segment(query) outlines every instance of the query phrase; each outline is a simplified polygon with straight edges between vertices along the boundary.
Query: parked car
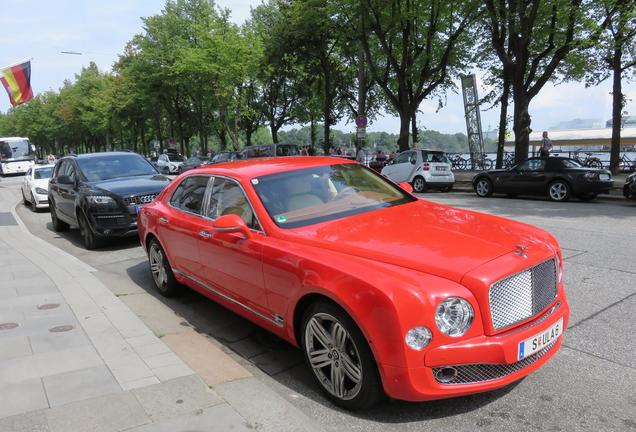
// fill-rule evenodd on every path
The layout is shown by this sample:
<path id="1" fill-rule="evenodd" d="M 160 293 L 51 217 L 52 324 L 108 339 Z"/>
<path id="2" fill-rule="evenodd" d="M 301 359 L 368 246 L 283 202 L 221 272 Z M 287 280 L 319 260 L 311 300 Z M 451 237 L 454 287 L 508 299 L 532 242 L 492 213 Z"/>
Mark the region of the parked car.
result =
<path id="1" fill-rule="evenodd" d="M 242 159 L 279 156 L 295 156 L 300 155 L 300 149 L 298 145 L 294 144 L 271 144 L 267 145 L 260 145 L 248 146 L 239 153 L 239 158 Z"/>
<path id="2" fill-rule="evenodd" d="M 151 274 L 158 291 L 165 296 L 178 295 L 182 283 L 232 310 L 300 348 L 319 387 L 339 406 L 355 410 L 373 405 L 384 393 L 395 399 L 418 401 L 459 396 L 501 388 L 537 370 L 559 350 L 570 311 L 562 283 L 562 252 L 553 236 L 538 228 L 499 217 L 448 207 L 415 198 L 408 183 L 397 185 L 372 170 L 357 163 L 334 157 L 300 157 L 243 160 L 189 171 L 164 190 L 157 199 L 141 210 L 138 221 L 140 241 L 148 254 Z"/>
<path id="3" fill-rule="evenodd" d="M 51 220 L 55 231 L 66 231 L 72 226 L 78 226 L 86 249 L 97 249 L 103 239 L 124 236 L 136 233 L 137 225 L 137 213 L 141 207 L 151 202 L 170 182 L 168 178 L 159 174 L 151 164 L 138 154 L 125 152 L 107 152 L 64 157 L 57 162 L 49 186 L 48 200 L 51 212 Z"/>
<path id="4" fill-rule="evenodd" d="M 159 155 L 157 160 L 156 165 L 160 173 L 167 174 L 178 174 L 180 166 L 185 162 L 185 158 L 181 155 L 176 153 L 166 153 Z"/>
<path id="5" fill-rule="evenodd" d="M 178 173 L 182 173 L 199 167 L 202 165 L 209 163 L 209 159 L 206 157 L 200 157 L 195 155 L 186 160 L 183 164 L 180 165 L 178 169 Z"/>
<path id="6" fill-rule="evenodd" d="M 40 209 L 48 208 L 48 190 L 49 180 L 53 171 L 54 165 L 50 164 L 46 165 L 33 165 L 26 173 L 23 181 L 21 187 L 23 202 L 25 205 L 29 204 L 33 211 L 37 212 Z"/>
<path id="7" fill-rule="evenodd" d="M 209 163 L 213 164 L 232 161 L 238 159 L 238 154 L 240 153 L 233 151 L 226 151 L 222 152 L 219 152 L 211 159 Z"/>
<path id="8" fill-rule="evenodd" d="M 451 164 L 443 151 L 421 150 L 407 150 L 401 153 L 381 170 L 381 173 L 397 183 L 402 182 L 408 182 L 412 184 L 414 191 L 420 193 L 425 191 L 430 188 L 438 189 L 443 192 L 447 192 L 451 190 L 455 182 L 454 174 L 451 170 Z"/>
<path id="9" fill-rule="evenodd" d="M 626 178 L 626 182 L 624 186 L 623 187 L 623 192 L 624 196 L 628 199 L 636 200 L 636 173 L 633 173 Z"/>
<path id="10" fill-rule="evenodd" d="M 598 194 L 609 193 L 613 185 L 611 172 L 607 170 L 585 167 L 573 159 L 562 157 L 550 157 L 548 158 L 530 158 L 508 169 L 498 169 L 480 173 L 475 176 L 472 181 L 475 192 L 480 197 L 487 197 L 495 193 L 503 193 L 511 196 L 522 195 L 534 195 L 547 196 L 554 201 L 566 201 L 575 196 L 583 200 L 595 199 Z"/>

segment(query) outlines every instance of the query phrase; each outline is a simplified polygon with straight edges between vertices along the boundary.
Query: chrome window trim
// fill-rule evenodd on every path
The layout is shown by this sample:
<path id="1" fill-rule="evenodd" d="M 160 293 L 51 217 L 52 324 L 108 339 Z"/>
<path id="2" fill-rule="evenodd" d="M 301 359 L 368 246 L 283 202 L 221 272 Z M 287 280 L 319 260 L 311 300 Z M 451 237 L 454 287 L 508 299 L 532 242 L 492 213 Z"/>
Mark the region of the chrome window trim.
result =
<path id="1" fill-rule="evenodd" d="M 194 277 L 176 269 L 172 268 L 173 273 L 178 274 L 190 280 L 198 285 L 223 298 L 230 302 L 239 306 L 257 316 L 271 323 L 280 328 L 284 328 L 284 321 L 280 315 L 274 314 L 271 318 L 257 311 L 252 308 L 228 295 L 217 290 L 211 287 Z"/>

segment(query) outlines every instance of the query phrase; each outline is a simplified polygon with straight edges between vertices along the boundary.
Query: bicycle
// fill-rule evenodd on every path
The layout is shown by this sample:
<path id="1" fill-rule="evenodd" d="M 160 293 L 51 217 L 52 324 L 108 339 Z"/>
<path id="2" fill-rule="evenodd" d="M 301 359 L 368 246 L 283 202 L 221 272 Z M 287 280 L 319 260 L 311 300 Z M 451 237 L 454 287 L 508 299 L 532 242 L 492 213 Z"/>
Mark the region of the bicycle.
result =
<path id="1" fill-rule="evenodd" d="M 508 169 L 512 168 L 515 164 L 515 156 L 514 152 L 512 153 L 505 153 L 503 159 L 503 168 Z"/>
<path id="2" fill-rule="evenodd" d="M 632 160 L 624 153 L 623 153 L 620 158 L 619 163 L 619 170 L 622 172 L 631 172 L 636 170 L 636 160 Z"/>
<path id="3" fill-rule="evenodd" d="M 585 167 L 596 168 L 603 168 L 603 165 L 600 159 L 596 157 L 592 157 L 592 153 L 586 153 L 586 158 L 582 160 L 579 156 L 579 152 L 575 151 L 572 158 L 578 162 Z"/>
<path id="4" fill-rule="evenodd" d="M 475 154 L 473 157 L 472 161 L 471 166 L 474 166 L 475 169 L 481 170 L 485 170 L 487 171 L 492 169 L 493 165 L 493 161 L 487 158 L 485 154 Z"/>
<path id="5" fill-rule="evenodd" d="M 448 158 L 451 163 L 452 169 L 453 170 L 466 170 L 468 162 L 468 160 L 463 158 L 458 154 L 454 154 L 456 155 L 449 155 Z"/>

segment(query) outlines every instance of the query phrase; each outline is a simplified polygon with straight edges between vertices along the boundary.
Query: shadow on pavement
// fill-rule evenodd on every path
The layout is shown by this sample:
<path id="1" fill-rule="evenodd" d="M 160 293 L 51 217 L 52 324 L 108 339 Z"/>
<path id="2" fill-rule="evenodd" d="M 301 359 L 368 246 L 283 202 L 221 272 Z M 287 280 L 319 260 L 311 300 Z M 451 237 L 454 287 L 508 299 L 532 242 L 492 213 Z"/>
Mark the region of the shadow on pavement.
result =
<path id="1" fill-rule="evenodd" d="M 486 405 L 510 392 L 518 383 L 513 384 L 497 391 L 459 398 L 428 402 L 408 402 L 385 400 L 369 410 L 354 413 L 343 411 L 329 401 L 321 391 L 304 361 L 302 352 L 297 348 L 204 296 L 186 287 L 179 296 L 172 298 L 162 297 L 156 289 L 146 261 L 127 268 L 126 273 L 134 283 L 164 304 L 185 320 L 182 325 L 190 325 L 198 332 L 211 336 L 257 367 L 280 384 L 295 392 L 329 409 L 364 419 L 387 423 L 402 423 L 451 416 L 474 410 Z"/>

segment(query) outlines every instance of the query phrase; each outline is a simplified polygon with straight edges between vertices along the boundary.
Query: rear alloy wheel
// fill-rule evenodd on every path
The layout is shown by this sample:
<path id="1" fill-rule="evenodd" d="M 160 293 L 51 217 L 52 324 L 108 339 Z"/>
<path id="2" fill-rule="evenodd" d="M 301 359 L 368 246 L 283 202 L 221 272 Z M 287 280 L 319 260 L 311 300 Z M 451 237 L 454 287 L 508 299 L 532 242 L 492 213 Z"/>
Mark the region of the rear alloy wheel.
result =
<path id="1" fill-rule="evenodd" d="M 340 308 L 334 304 L 326 302 L 317 302 L 310 306 L 303 316 L 302 339 L 302 346 L 305 358 L 316 380 L 327 395 L 334 403 L 349 410 L 354 410 L 368 408 L 377 402 L 383 394 L 382 388 L 376 364 L 370 349 L 363 335 L 349 316 Z"/>
<path id="2" fill-rule="evenodd" d="M 474 188 L 476 193 L 479 197 L 489 197 L 491 196 L 493 192 L 492 188 L 492 184 L 490 180 L 486 178 L 480 178 L 476 183 Z"/>
<path id="3" fill-rule="evenodd" d="M 70 227 L 68 224 L 58 219 L 56 212 L 55 205 L 52 201 L 49 201 L 49 205 L 51 217 L 52 225 L 55 232 L 59 232 L 68 231 Z"/>
<path id="4" fill-rule="evenodd" d="M 82 237 L 85 248 L 89 250 L 93 250 L 99 247 L 100 243 L 94 232 L 92 230 L 86 217 L 82 211 L 78 210 L 78 216 L 77 216 L 80 233 Z"/>
<path id="5" fill-rule="evenodd" d="M 565 181 L 561 180 L 556 180 L 549 185 L 548 192 L 550 199 L 557 202 L 564 202 L 570 199 L 570 187 Z"/>
<path id="6" fill-rule="evenodd" d="M 168 297 L 172 297 L 178 294 L 180 290 L 180 285 L 176 280 L 163 249 L 156 239 L 152 239 L 149 245 L 148 254 L 151 273 L 156 287 L 162 296 Z"/>
<path id="7" fill-rule="evenodd" d="M 412 184 L 414 192 L 418 193 L 422 193 L 426 191 L 426 182 L 423 177 L 419 176 L 418 176 L 413 179 L 413 180 Z"/>

